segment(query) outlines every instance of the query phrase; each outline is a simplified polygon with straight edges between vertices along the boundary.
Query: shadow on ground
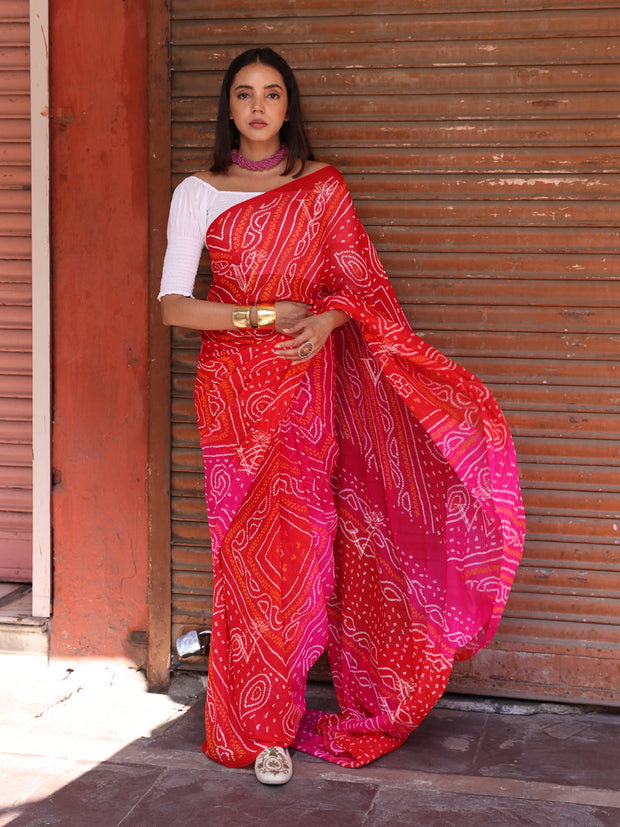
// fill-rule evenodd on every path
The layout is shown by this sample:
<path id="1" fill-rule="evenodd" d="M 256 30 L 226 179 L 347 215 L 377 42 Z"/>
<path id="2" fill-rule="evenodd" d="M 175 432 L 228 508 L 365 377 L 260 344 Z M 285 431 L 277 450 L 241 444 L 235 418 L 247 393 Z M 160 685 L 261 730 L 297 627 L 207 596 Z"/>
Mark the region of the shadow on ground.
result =
<path id="1" fill-rule="evenodd" d="M 231 771 L 208 760 L 201 752 L 204 698 L 198 696 L 183 715 L 140 738 L 96 766 L 85 766 L 83 774 L 42 800 L 0 812 L 0 823 L 14 827 L 147 827 L 206 827 L 245 827 L 252 825 L 322 827 L 399 827 L 450 827 L 503 827 L 529 825 L 539 827 L 620 825 L 620 795 L 617 791 L 620 760 L 620 716 L 611 711 L 552 708 L 513 705 L 513 714 L 473 710 L 460 699 L 444 699 L 402 748 L 359 770 L 347 770 L 300 753 L 294 753 L 295 776 L 287 786 L 272 788 L 257 784 L 251 767 Z M 310 706 L 334 705 L 334 699 L 328 686 L 309 687 Z"/>

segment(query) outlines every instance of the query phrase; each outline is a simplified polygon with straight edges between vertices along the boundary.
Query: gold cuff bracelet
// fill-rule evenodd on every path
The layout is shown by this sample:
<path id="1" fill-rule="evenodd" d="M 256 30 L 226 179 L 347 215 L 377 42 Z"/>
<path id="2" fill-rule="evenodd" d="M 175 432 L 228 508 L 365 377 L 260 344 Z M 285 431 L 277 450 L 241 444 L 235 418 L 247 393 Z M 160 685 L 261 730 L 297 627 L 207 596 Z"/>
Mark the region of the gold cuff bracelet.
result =
<path id="1" fill-rule="evenodd" d="M 235 327 L 240 328 L 248 328 L 252 327 L 250 319 L 250 306 L 234 306 L 232 312 L 232 320 Z"/>
<path id="2" fill-rule="evenodd" d="M 276 314 L 275 305 L 256 305 L 257 315 L 257 325 L 259 328 L 274 327 L 276 322 Z"/>
<path id="3" fill-rule="evenodd" d="M 275 305 L 271 305 L 261 304 L 263 305 L 247 306 L 234 306 L 232 312 L 232 320 L 235 327 L 243 329 L 251 328 L 255 329 L 260 328 L 275 327 L 276 315 Z M 257 325 L 252 324 L 251 317 L 251 311 L 256 308 L 256 313 Z"/>

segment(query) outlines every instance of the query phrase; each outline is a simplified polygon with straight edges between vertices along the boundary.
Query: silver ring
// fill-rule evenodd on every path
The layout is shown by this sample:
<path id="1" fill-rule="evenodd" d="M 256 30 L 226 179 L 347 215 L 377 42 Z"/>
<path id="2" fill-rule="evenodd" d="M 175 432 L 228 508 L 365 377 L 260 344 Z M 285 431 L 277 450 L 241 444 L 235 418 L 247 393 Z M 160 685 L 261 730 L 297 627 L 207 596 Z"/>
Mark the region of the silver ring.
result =
<path id="1" fill-rule="evenodd" d="M 299 346 L 298 351 L 298 356 L 301 358 L 305 358 L 311 355 L 314 350 L 314 346 L 312 342 L 308 341 Z"/>

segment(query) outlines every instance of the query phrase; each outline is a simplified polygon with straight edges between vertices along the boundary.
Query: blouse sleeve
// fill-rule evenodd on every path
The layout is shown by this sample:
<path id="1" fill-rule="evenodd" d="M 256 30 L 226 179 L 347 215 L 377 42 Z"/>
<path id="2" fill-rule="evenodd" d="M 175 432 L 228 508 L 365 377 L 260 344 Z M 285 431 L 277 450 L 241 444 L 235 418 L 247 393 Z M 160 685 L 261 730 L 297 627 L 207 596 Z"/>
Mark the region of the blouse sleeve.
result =
<path id="1" fill-rule="evenodd" d="M 200 259 L 205 242 L 207 222 L 209 189 L 201 180 L 193 176 L 182 181 L 175 190 L 172 198 L 168 222 L 167 233 L 168 242 L 163 267 L 163 271 L 158 299 L 170 294 L 177 294 L 193 298 L 193 290 Z"/>

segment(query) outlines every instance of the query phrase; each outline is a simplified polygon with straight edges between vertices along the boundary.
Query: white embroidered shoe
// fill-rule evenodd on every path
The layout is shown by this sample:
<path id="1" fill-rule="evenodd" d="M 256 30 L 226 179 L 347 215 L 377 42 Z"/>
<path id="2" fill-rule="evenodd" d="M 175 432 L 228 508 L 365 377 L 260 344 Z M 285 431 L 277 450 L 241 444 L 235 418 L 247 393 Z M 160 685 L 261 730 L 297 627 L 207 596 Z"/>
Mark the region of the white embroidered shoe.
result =
<path id="1" fill-rule="evenodd" d="M 276 746 L 267 748 L 260 753 L 255 760 L 255 775 L 259 782 L 269 785 L 281 785 L 286 783 L 292 778 L 292 763 L 288 749 Z"/>

